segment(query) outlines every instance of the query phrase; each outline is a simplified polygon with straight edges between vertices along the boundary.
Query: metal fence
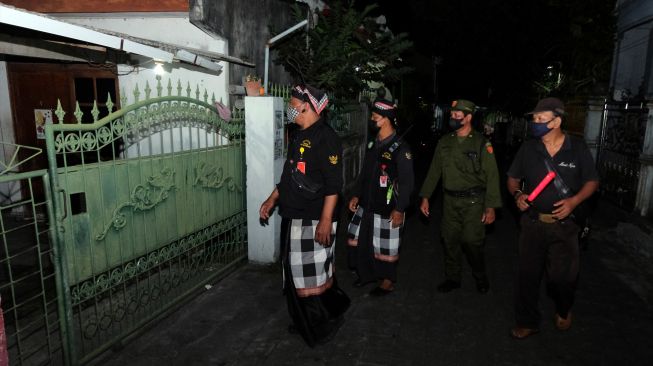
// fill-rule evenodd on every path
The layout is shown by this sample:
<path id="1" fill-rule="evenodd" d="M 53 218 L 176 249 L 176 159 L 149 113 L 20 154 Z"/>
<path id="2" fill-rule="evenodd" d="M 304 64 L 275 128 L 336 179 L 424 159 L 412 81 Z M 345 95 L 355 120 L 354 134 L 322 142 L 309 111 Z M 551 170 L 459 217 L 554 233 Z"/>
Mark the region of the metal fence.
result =
<path id="1" fill-rule="evenodd" d="M 54 268 L 55 249 L 52 243 L 50 225 L 53 219 L 51 197 L 40 188 L 50 184 L 47 170 L 39 170 L 26 173 L 0 175 L 0 184 L 3 188 L 4 196 L 0 205 L 0 233 L 2 240 L 0 252 L 0 295 L 4 318 L 4 328 L 0 330 L 5 332 L 9 360 L 11 365 L 28 365 L 63 364 L 64 359 L 60 328 L 60 307 Z M 19 199 L 12 198 L 20 195 Z"/>
<path id="2" fill-rule="evenodd" d="M 601 180 L 600 190 L 604 196 L 628 211 L 635 209 L 636 200 L 641 168 L 640 157 L 643 149 L 646 126 L 648 115 L 648 110 L 643 103 L 634 104 L 613 102 L 605 104 L 603 113 L 599 148 L 598 152 L 597 165 Z"/>
<path id="3" fill-rule="evenodd" d="M 115 111 L 110 96 L 106 103 L 110 115 L 100 120 L 97 102 L 91 112 L 93 123 L 82 123 L 83 115 L 78 106 L 73 114 L 76 123 L 63 123 L 66 112 L 59 106 L 55 112 L 59 123 L 46 126 L 46 145 L 49 169 L 45 171 L 0 176 L 0 182 L 16 184 L 21 193 L 2 205 L 2 277 L 2 304 L 5 311 L 11 365 L 86 363 L 114 345 L 121 342 L 176 307 L 204 286 L 229 272 L 246 259 L 246 228 L 244 140 L 244 121 L 241 111 L 234 111 L 230 123 L 222 120 L 207 93 L 196 88 L 193 99 L 189 85 L 184 92 L 179 81 L 175 96 L 170 81 L 165 89 L 157 79 L 155 97 L 148 84 L 144 90 L 134 89 L 134 104 Z M 11 217 L 21 206 L 24 217 L 15 223 Z"/>

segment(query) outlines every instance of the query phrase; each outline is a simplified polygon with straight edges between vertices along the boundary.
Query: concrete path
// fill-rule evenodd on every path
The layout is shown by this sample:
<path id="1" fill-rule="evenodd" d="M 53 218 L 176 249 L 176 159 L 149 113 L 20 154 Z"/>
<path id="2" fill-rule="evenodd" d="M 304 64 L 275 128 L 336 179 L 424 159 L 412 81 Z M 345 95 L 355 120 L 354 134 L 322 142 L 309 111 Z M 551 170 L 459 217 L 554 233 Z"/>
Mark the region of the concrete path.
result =
<path id="1" fill-rule="evenodd" d="M 610 206 L 601 205 L 602 211 L 588 249 L 582 252 L 581 275 L 572 328 L 566 332 L 558 332 L 553 325 L 553 305 L 543 292 L 541 303 L 544 319 L 540 334 L 521 341 L 511 339 L 508 334 L 513 322 L 513 275 L 515 267 L 517 230 L 513 216 L 505 208 L 488 237 L 486 250 L 491 289 L 485 296 L 477 293 L 467 264 L 462 288 L 449 294 L 438 293 L 435 288 L 442 279 L 442 250 L 438 238 L 439 212 L 429 223 L 415 213 L 407 221 L 406 234 L 401 253 L 398 281 L 395 292 L 383 298 L 372 298 L 366 294 L 373 286 L 362 289 L 352 288 L 353 277 L 346 268 L 343 240 L 338 241 L 338 280 L 353 300 L 344 325 L 332 343 L 312 349 L 306 346 L 299 336 L 287 333 L 289 319 L 281 292 L 281 275 L 278 266 L 247 265 L 213 287 L 121 349 L 105 356 L 101 364 L 122 366 L 137 365 L 473 365 L 650 365 L 653 359 L 653 297 L 650 292 L 653 281 L 653 261 L 637 251 L 637 241 L 651 239 L 650 232 L 637 236 L 626 223 L 616 220 Z"/>

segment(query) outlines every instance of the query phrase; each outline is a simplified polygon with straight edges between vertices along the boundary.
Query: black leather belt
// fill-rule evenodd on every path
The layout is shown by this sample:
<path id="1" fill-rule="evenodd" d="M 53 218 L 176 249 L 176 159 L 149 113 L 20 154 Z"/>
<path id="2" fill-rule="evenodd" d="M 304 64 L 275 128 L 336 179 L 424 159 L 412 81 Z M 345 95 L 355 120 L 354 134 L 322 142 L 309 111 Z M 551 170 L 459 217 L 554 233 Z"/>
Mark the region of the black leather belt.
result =
<path id="1" fill-rule="evenodd" d="M 485 193 L 485 189 L 481 187 L 474 187 L 469 189 L 460 191 L 454 190 L 444 189 L 444 192 L 448 195 L 459 198 L 476 197 L 480 196 Z"/>

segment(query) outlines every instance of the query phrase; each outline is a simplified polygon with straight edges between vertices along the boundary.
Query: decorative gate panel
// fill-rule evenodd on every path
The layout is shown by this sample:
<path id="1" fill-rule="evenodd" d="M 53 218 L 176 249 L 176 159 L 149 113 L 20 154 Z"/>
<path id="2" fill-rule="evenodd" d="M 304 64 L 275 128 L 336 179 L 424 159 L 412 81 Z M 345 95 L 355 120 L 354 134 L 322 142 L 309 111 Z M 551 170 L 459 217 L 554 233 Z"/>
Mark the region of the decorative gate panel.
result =
<path id="1" fill-rule="evenodd" d="M 598 168 L 601 179 L 600 189 L 603 195 L 627 210 L 634 210 L 641 169 L 640 157 L 643 147 L 648 111 L 644 106 L 638 104 L 633 106 L 626 103 L 605 104 L 598 161 Z"/>
<path id="2" fill-rule="evenodd" d="M 190 98 L 190 87 L 185 96 L 171 96 L 172 88 L 168 86 L 168 95 L 149 99 L 150 90 L 148 85 L 145 90 L 146 100 L 138 102 L 139 90 L 134 91 L 136 103 L 98 120 L 94 111 L 92 124 L 82 124 L 81 111 L 74 112 L 78 124 L 63 124 L 63 110 L 55 111 L 60 123 L 46 127 L 47 151 L 53 179 L 58 238 L 61 243 L 61 265 L 67 304 L 65 325 L 70 331 L 72 362 L 85 362 L 164 313 L 198 289 L 231 269 L 246 258 L 246 224 L 244 182 L 244 129 L 242 118 L 226 122 L 220 118 L 214 106 L 207 103 L 207 92 L 202 102 L 196 89 L 196 98 Z M 112 105 L 110 98 L 107 103 L 110 113 Z M 162 91 L 159 80 L 158 95 Z"/>

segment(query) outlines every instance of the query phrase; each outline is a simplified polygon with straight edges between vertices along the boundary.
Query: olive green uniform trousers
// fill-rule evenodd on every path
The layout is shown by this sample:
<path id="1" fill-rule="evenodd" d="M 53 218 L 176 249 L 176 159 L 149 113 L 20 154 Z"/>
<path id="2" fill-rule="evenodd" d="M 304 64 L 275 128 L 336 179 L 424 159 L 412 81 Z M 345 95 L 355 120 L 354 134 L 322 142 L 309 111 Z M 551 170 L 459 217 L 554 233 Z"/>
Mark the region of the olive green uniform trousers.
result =
<path id="1" fill-rule="evenodd" d="M 477 197 L 453 197 L 444 193 L 443 216 L 441 225 L 445 262 L 445 279 L 457 282 L 461 282 L 462 260 L 462 253 L 464 252 L 472 271 L 473 276 L 477 279 L 482 279 L 486 277 L 485 269 L 484 248 L 485 226 L 481 221 L 484 210 L 484 201 Z"/>

